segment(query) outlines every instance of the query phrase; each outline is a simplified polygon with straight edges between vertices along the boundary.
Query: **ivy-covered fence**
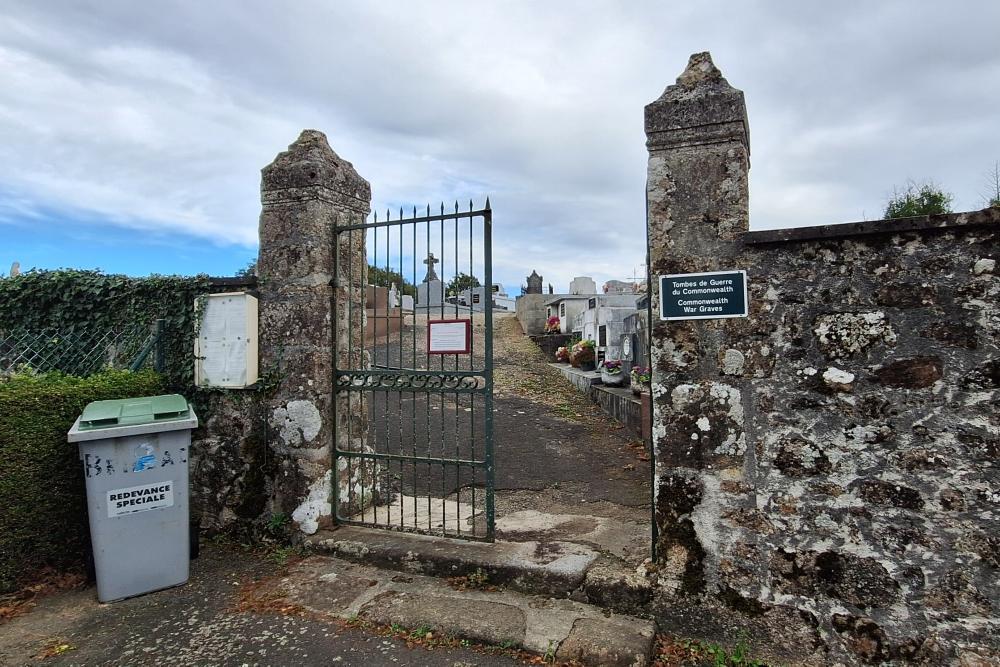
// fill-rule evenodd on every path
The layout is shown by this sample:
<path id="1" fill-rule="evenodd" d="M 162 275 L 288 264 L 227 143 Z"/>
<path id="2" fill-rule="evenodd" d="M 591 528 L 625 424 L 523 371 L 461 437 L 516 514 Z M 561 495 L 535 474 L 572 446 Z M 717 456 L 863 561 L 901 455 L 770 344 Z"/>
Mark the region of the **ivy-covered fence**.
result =
<path id="1" fill-rule="evenodd" d="M 199 296 L 212 292 L 243 289 L 254 284 L 253 278 L 237 279 L 219 279 L 206 276 L 155 276 L 140 278 L 118 275 L 110 275 L 95 271 L 61 269 L 49 271 L 30 271 L 12 278 L 0 279 L 0 332 L 25 331 L 39 332 L 57 331 L 66 336 L 96 336 L 138 327 L 150 330 L 157 319 L 163 320 L 162 343 L 163 370 L 166 386 L 187 393 L 193 386 L 194 361 L 193 356 L 196 317 L 195 302 Z"/>

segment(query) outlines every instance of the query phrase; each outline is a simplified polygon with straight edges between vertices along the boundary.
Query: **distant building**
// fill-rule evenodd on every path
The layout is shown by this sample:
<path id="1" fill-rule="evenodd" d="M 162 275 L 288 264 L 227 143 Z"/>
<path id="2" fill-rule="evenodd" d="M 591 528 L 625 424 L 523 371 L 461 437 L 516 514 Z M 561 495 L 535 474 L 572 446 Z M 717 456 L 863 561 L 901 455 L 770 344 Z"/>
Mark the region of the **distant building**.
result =
<path id="1" fill-rule="evenodd" d="M 604 294 L 634 294 L 639 292 L 637 283 L 617 280 L 610 280 L 605 283 L 603 287 Z"/>
<path id="2" fill-rule="evenodd" d="M 457 300 L 457 304 L 469 307 L 473 311 L 484 311 L 486 301 L 487 289 L 484 285 L 479 287 L 468 288 L 459 293 Z M 513 311 L 515 308 L 515 299 L 511 298 L 506 292 L 502 284 L 498 283 L 494 283 L 489 291 L 492 297 L 494 311 Z"/>
<path id="3" fill-rule="evenodd" d="M 558 295 L 545 302 L 546 313 L 545 316 L 546 320 L 553 316 L 559 317 L 560 323 L 560 333 L 571 333 L 574 319 L 586 308 L 589 295 Z"/>
<path id="4" fill-rule="evenodd" d="M 578 333 L 582 339 L 591 340 L 595 342 L 598 359 L 621 359 L 621 339 L 625 330 L 624 321 L 636 312 L 637 297 L 633 294 L 604 294 L 591 296 L 583 302 L 584 308 L 575 316 L 571 328 L 573 332 Z"/>
<path id="5" fill-rule="evenodd" d="M 569 293 L 572 295 L 590 295 L 598 293 L 595 281 L 590 276 L 582 276 L 580 277 L 575 277 L 571 282 L 569 288 Z"/>

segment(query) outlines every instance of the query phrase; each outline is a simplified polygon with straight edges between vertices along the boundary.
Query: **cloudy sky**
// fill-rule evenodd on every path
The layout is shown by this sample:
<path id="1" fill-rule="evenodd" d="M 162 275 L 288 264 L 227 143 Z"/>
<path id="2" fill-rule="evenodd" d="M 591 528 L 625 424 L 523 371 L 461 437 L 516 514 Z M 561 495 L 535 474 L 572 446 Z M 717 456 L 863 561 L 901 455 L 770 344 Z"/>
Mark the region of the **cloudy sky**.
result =
<path id="1" fill-rule="evenodd" d="M 745 91 L 752 131 L 751 228 L 762 229 L 878 218 L 894 186 L 929 178 L 954 194 L 956 210 L 980 208 L 988 187 L 986 178 L 1000 155 L 1000 2 L 625 2 L 269 2 L 0 0 L 0 274 L 16 259 L 26 268 L 80 267 L 142 275 L 152 272 L 231 274 L 255 256 L 260 169 L 307 127 L 326 131 L 335 150 L 371 182 L 377 208 L 490 197 L 495 211 L 495 275 L 513 291 L 534 268 L 561 291 L 574 275 L 624 279 L 641 270 L 644 256 L 644 107 L 678 76 L 692 51 L 709 50 L 731 84 Z"/>

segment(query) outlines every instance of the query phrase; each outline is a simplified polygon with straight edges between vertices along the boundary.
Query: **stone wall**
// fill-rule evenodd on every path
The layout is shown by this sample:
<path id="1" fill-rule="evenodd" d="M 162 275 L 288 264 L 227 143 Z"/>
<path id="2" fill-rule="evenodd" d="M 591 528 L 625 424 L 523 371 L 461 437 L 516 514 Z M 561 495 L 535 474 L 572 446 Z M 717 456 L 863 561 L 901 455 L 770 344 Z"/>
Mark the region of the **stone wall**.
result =
<path id="1" fill-rule="evenodd" d="M 546 321 L 546 312 L 545 303 L 554 296 L 543 294 L 525 294 L 517 297 L 515 301 L 515 313 L 525 334 L 536 335 L 544 332 Z"/>
<path id="2" fill-rule="evenodd" d="M 555 354 L 559 347 L 568 347 L 576 337 L 574 334 L 542 334 L 540 335 L 531 335 L 530 338 L 542 351 L 547 361 L 555 361 Z"/>
<path id="3" fill-rule="evenodd" d="M 336 155 L 321 132 L 307 130 L 262 171 L 259 257 L 257 267 L 259 296 L 261 381 L 255 389 L 221 392 L 212 405 L 211 414 L 193 442 L 192 488 L 203 527 L 209 530 L 235 529 L 252 530 L 264 524 L 286 524 L 293 534 L 312 533 L 331 522 L 332 448 L 335 436 L 340 449 L 360 451 L 366 447 L 365 405 L 355 391 L 337 396 L 336 415 L 340 428 L 334 429 L 333 371 L 335 354 L 339 368 L 360 368 L 365 362 L 361 336 L 367 274 L 363 232 L 337 235 L 338 226 L 362 223 L 369 212 L 370 186 L 348 162 Z M 357 465 L 350 480 L 345 469 L 335 478 L 343 491 L 359 482 L 358 475 L 374 473 Z M 355 322 L 335 315 L 337 309 L 346 314 L 350 302 Z"/>
<path id="4" fill-rule="evenodd" d="M 812 662 L 966 664 L 999 651 L 1000 561 L 1000 410 L 1000 280 L 995 263 L 1000 253 L 1000 209 L 927 218 L 748 233 L 747 182 L 749 140 L 742 94 L 728 85 L 706 54 L 696 54 L 681 78 L 647 109 L 650 264 L 653 274 L 747 269 L 751 310 L 749 318 L 653 323 L 652 336 L 656 516 L 659 570 L 682 605 L 723 603 L 763 622 L 788 652 Z M 654 321 L 658 316 L 658 295 L 654 289 Z"/>

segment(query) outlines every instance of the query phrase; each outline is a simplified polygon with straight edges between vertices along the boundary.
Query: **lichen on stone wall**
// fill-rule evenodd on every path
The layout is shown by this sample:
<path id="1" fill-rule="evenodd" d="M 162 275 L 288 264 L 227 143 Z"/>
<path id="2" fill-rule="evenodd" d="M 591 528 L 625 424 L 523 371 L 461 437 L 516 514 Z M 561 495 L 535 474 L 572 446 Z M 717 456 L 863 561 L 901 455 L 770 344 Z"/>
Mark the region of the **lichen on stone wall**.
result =
<path id="1" fill-rule="evenodd" d="M 841 360 L 857 356 L 875 344 L 893 345 L 897 338 L 883 311 L 861 313 L 834 313 L 821 315 L 816 319 L 813 331 L 817 338 L 820 349 L 831 359 Z"/>
<path id="2" fill-rule="evenodd" d="M 286 445 L 294 447 L 312 442 L 319 433 L 322 427 L 322 416 L 314 403 L 308 400 L 291 400 L 285 406 L 274 409 L 271 422 L 273 427 L 277 429 L 279 436 Z"/>
<path id="3" fill-rule="evenodd" d="M 324 476 L 317 480 L 309 487 L 308 494 L 299 506 L 293 511 L 291 516 L 302 532 L 308 535 L 314 534 L 318 530 L 320 520 L 331 515 L 331 472 L 327 471 Z"/>

